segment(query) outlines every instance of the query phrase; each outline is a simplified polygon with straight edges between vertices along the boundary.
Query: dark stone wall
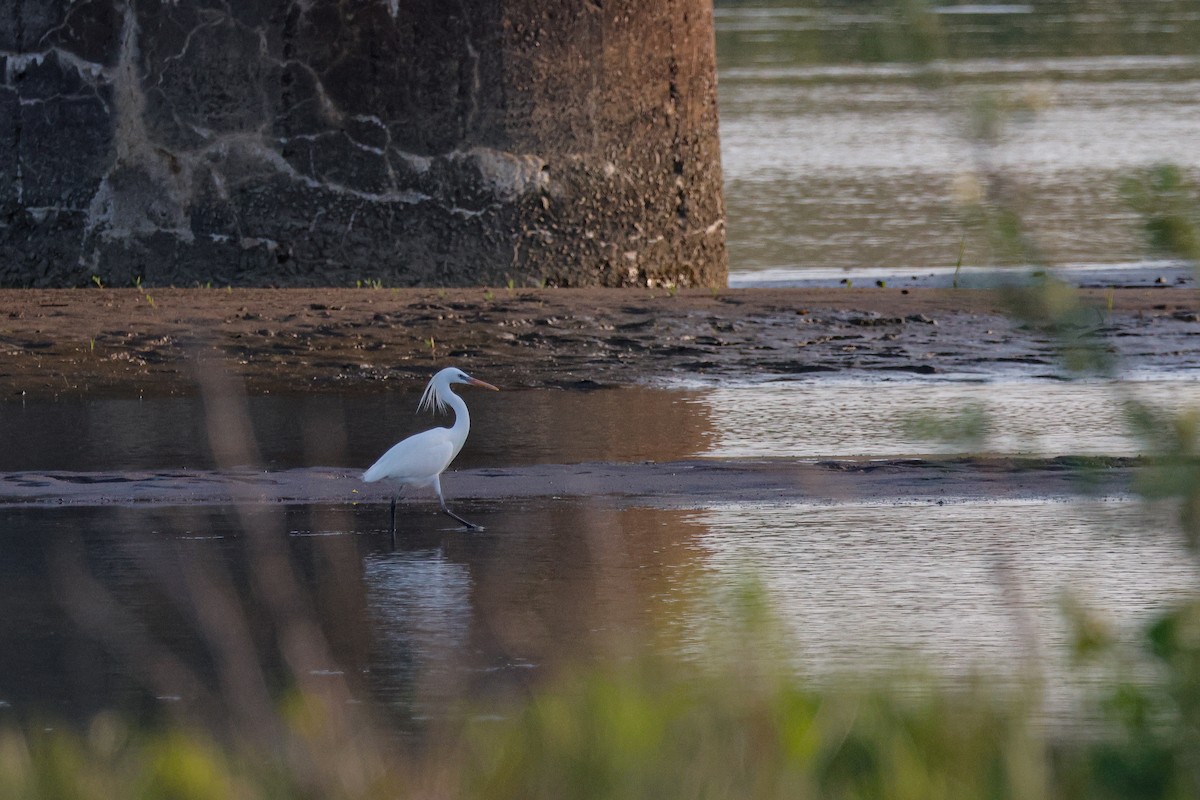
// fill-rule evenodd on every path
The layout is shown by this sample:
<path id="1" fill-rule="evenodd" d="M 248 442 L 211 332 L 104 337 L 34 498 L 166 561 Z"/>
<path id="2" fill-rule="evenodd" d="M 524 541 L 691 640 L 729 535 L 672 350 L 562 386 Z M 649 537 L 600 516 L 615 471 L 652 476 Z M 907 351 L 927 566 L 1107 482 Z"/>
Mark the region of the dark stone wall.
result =
<path id="1" fill-rule="evenodd" d="M 726 275 L 711 0 L 0 0 L 0 286 L 86 285 L 97 275 L 107 285 L 127 285 L 137 278 L 150 285 L 347 285 L 377 279 L 388 285 L 724 285 Z"/>

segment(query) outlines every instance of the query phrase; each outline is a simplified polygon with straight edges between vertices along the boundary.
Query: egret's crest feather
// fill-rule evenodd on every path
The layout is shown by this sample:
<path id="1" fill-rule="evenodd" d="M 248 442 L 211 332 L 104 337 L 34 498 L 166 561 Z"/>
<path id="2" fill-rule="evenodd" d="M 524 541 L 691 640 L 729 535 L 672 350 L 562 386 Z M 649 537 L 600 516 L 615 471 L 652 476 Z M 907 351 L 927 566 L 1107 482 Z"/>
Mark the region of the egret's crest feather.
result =
<path id="1" fill-rule="evenodd" d="M 418 407 L 418 412 L 428 410 L 433 411 L 434 413 L 446 411 L 447 405 L 443 400 L 436 390 L 435 384 L 436 380 L 436 376 L 427 385 L 421 397 Z"/>

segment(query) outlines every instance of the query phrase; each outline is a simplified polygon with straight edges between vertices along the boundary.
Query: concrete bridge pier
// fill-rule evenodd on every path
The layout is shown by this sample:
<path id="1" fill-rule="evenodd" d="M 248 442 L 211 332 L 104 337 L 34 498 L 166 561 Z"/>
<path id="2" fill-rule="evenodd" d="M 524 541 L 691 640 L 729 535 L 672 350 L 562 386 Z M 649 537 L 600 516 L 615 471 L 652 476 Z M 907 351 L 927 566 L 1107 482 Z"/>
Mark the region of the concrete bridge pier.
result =
<path id="1" fill-rule="evenodd" d="M 145 285 L 353 285 L 359 281 L 396 285 L 724 285 L 726 273 L 711 0 L 176 0 L 0 0 L 0 286 L 22 286 L 127 285 L 139 277 Z"/>

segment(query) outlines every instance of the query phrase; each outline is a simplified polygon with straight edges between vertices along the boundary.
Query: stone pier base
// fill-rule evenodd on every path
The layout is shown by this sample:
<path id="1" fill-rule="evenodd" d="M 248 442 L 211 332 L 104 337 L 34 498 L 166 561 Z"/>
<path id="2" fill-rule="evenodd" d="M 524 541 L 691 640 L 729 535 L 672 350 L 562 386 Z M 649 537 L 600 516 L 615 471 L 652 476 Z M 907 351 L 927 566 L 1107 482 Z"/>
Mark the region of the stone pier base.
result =
<path id="1" fill-rule="evenodd" d="M 304 3 L 275 0 L 0 0 L 0 286 L 129 285 L 356 285 L 724 285 L 727 270 L 718 145 L 711 0 L 310 0 Z"/>

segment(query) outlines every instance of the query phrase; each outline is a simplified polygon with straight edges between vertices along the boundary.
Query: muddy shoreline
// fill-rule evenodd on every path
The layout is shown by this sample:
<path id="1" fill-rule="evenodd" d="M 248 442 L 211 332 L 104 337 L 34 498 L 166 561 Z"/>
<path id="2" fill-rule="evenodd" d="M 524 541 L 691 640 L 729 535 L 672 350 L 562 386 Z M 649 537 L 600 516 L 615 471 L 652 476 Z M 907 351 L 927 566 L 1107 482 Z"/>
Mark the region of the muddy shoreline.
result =
<path id="1" fill-rule="evenodd" d="M 441 365 L 456 364 L 505 386 L 583 388 L 670 380 L 714 382 L 732 379 L 772 379 L 812 374 L 919 375 L 955 374 L 1055 376 L 1061 373 L 1053 342 L 1011 320 L 998 294 L 986 290 L 855 288 L 787 288 L 722 290 L 488 289 L 150 289 L 131 289 L 0 290 L 0 397 L 194 393 L 197 362 L 214 360 L 242 377 L 249 391 L 383 391 L 404 383 L 418 384 Z M 1095 311 L 1095 332 L 1128 368 L 1171 370 L 1200 367 L 1200 303 L 1193 288 L 1082 289 Z"/>

